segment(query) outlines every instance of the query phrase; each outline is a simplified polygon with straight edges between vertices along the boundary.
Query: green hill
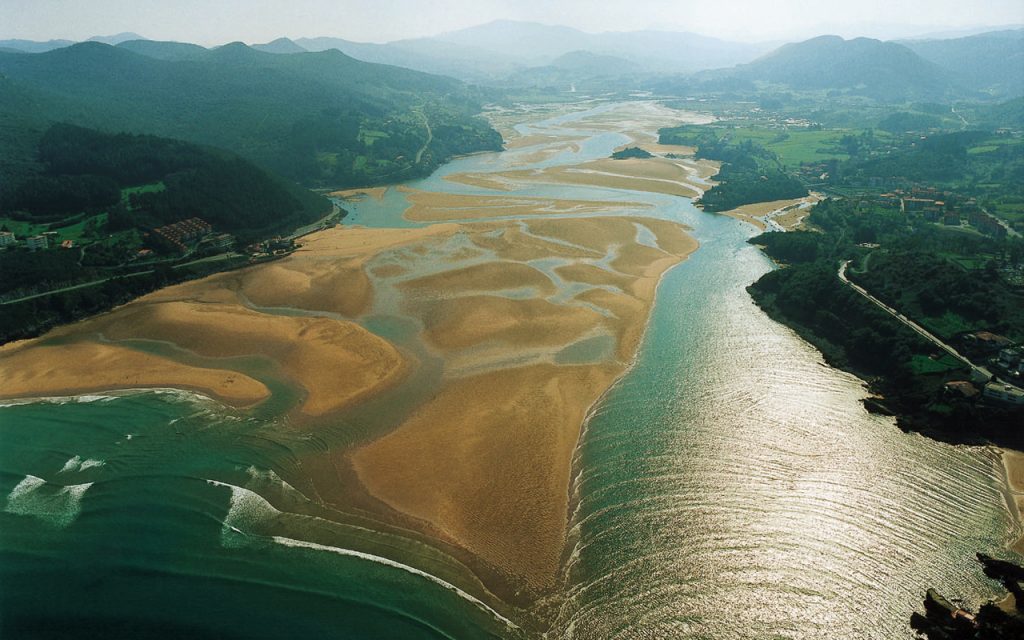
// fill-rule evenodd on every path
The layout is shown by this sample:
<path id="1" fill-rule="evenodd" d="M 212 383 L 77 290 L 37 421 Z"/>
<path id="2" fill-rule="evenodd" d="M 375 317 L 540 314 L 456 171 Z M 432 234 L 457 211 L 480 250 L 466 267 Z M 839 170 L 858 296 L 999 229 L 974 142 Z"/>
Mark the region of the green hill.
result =
<path id="1" fill-rule="evenodd" d="M 82 215 L 107 214 L 107 223 L 118 230 L 151 228 L 193 217 L 203 218 L 220 231 L 230 231 L 246 238 L 268 235 L 300 226 L 324 215 L 331 207 L 324 198 L 272 175 L 236 155 L 175 140 L 146 135 L 112 134 L 60 123 L 50 128 L 40 139 L 36 153 L 39 163 L 37 170 L 5 183 L 0 194 L 0 216 L 36 224 L 56 223 Z"/>
<path id="2" fill-rule="evenodd" d="M 1012 97 L 1024 95 L 1024 29 L 986 33 L 962 38 L 939 40 L 906 41 L 902 44 L 923 58 L 951 72 L 961 84 L 997 95 Z"/>
<path id="3" fill-rule="evenodd" d="M 764 81 L 801 90 L 837 90 L 889 101 L 901 101 L 912 98 L 934 98 L 944 96 L 955 85 L 950 75 L 938 66 L 925 60 L 903 45 L 866 38 L 845 40 L 837 36 L 821 36 L 804 42 L 788 44 L 761 58 L 731 71 L 733 77 L 750 81 Z"/>
<path id="4" fill-rule="evenodd" d="M 258 51 L 237 42 L 204 52 L 186 45 L 132 43 L 121 47 L 84 43 L 40 54 L 0 54 L 0 74 L 8 77 L 22 92 L 30 92 L 49 121 L 63 121 L 94 128 L 161 135 L 229 149 L 276 172 L 309 185 L 358 186 L 391 182 L 425 175 L 455 154 L 500 148 L 502 138 L 475 114 L 480 110 L 476 93 L 456 80 L 388 66 L 360 62 L 337 51 L 280 55 Z M 0 117 L 24 118 L 22 109 L 0 113 Z M 168 60 L 136 53 L 129 48 L 145 49 Z"/>

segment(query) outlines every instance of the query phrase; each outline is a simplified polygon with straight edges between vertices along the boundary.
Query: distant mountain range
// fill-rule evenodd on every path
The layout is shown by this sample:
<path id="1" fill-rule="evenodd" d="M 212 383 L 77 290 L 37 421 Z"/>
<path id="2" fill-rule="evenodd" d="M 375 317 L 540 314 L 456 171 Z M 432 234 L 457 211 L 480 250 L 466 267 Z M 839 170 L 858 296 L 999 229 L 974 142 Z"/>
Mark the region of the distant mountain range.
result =
<path id="1" fill-rule="evenodd" d="M 939 39 L 907 41 L 901 43 L 921 57 L 950 72 L 955 80 L 964 86 L 1005 95 L 1022 95 L 1024 84 L 1024 29 L 993 32 L 952 39 Z"/>
<path id="2" fill-rule="evenodd" d="M 855 93 L 883 100 L 962 98 L 1012 98 L 1024 94 L 1024 29 L 1003 30 L 954 38 L 887 41 L 864 38 L 845 40 L 837 36 L 825 36 L 777 47 L 775 43 L 743 44 L 682 32 L 652 31 L 588 33 L 567 27 L 524 22 L 498 21 L 433 37 L 373 44 L 326 37 L 276 40 L 250 48 L 266 54 L 298 54 L 336 50 L 358 60 L 443 75 L 483 85 L 562 90 L 583 86 L 623 89 L 642 84 L 641 79 L 653 76 L 686 76 L 685 81 L 662 81 L 656 86 L 751 87 L 758 83 L 782 85 L 798 90 L 825 90 Z M 207 49 L 193 44 L 149 41 L 130 33 L 92 40 L 116 43 L 118 47 L 152 58 L 168 61 L 205 60 L 221 48 Z M 68 46 L 67 40 L 40 43 L 12 40 L 0 42 L 0 51 L 40 52 Z"/>

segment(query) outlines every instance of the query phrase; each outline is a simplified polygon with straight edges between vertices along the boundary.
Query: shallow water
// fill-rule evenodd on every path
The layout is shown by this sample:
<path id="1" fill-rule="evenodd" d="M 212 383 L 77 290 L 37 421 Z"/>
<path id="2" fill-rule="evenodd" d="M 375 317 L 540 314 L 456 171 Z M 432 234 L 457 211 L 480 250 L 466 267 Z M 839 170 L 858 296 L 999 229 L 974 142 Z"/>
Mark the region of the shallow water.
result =
<path id="1" fill-rule="evenodd" d="M 866 393 L 860 380 L 824 366 L 818 352 L 756 309 L 744 288 L 772 267 L 746 240 L 753 232 L 737 221 L 700 213 L 685 198 L 588 187 L 535 186 L 512 193 L 570 198 L 649 202 L 657 208 L 641 213 L 687 222 L 703 246 L 665 277 L 637 363 L 596 408 L 578 450 L 563 588 L 530 610 L 518 610 L 495 599 L 454 556 L 397 527 L 374 521 L 358 509 L 339 511 L 322 506 L 314 486 L 300 482 L 332 449 L 365 439 L 415 404 L 386 397 L 339 423 L 308 433 L 277 425 L 271 411 L 241 415 L 185 393 L 152 392 L 0 407 L 0 637 L 191 637 L 466 638 L 546 635 L 551 638 L 911 638 L 907 621 L 929 585 L 974 604 L 998 592 L 972 559 L 976 551 L 998 552 L 1019 531 L 1003 501 L 1004 480 L 994 451 L 946 445 L 898 430 L 890 419 L 866 414 L 859 401 Z M 413 187 L 459 193 L 483 192 L 442 178 L 453 172 L 502 170 L 528 150 L 458 159 Z M 377 226 L 417 226 L 401 219 L 405 196 L 391 189 L 381 202 L 369 198 L 351 205 L 353 223 Z M 595 130 L 576 153 L 562 152 L 541 165 L 603 158 L 626 137 Z M 378 315 L 364 321 L 371 330 L 403 344 L 417 328 L 398 316 Z M 585 362 L 605 356 L 612 345 L 596 337 L 565 349 L 561 362 Z M 522 129 L 551 131 L 610 106 L 564 115 Z M 421 352 L 423 377 L 437 376 L 440 365 Z"/>

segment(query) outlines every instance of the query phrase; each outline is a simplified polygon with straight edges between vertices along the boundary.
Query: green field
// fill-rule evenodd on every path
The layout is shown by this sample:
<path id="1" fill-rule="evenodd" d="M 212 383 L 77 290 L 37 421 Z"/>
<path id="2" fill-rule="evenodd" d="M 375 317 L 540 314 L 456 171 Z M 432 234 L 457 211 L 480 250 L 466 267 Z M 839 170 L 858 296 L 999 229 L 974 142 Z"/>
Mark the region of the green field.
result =
<path id="1" fill-rule="evenodd" d="M 749 139 L 762 145 L 778 155 L 781 162 L 788 167 L 796 167 L 803 163 L 810 163 L 833 159 L 847 159 L 848 155 L 838 148 L 839 139 L 848 132 L 841 130 L 817 130 L 801 128 L 776 129 L 772 128 L 743 126 L 730 131 L 736 141 Z"/>
<path id="2" fill-rule="evenodd" d="M 59 240 L 73 240 L 77 242 L 86 234 L 87 228 L 90 224 L 96 229 L 102 228 L 106 222 L 107 214 L 103 213 L 92 216 L 81 214 L 57 223 L 50 223 L 38 224 L 7 218 L 0 218 L 0 228 L 6 228 L 15 234 L 19 240 L 45 232 L 54 231 L 59 234 Z"/>
<path id="3" fill-rule="evenodd" d="M 912 358 L 910 366 L 913 372 L 918 375 L 927 374 L 942 374 L 964 368 L 963 363 L 950 356 L 945 354 L 938 358 L 933 358 L 919 354 L 915 354 Z"/>

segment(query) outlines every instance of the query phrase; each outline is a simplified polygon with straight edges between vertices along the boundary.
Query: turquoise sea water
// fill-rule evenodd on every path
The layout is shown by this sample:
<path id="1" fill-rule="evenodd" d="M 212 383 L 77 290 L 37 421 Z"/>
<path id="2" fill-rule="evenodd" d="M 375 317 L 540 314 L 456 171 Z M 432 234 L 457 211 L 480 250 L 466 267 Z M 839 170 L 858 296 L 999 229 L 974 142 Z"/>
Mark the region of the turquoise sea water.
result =
<path id="1" fill-rule="evenodd" d="M 907 621 L 929 585 L 975 603 L 998 592 L 972 559 L 977 550 L 1005 556 L 1002 546 L 1020 532 L 1002 499 L 1005 485 L 994 451 L 940 444 L 897 429 L 890 419 L 868 415 L 861 406 L 862 382 L 825 366 L 817 352 L 755 308 L 743 288 L 772 266 L 746 239 L 752 234 L 741 222 L 700 213 L 684 199 L 608 189 L 533 187 L 522 194 L 649 202 L 657 208 L 642 213 L 687 222 L 703 246 L 665 277 L 637 363 L 594 410 L 577 453 L 563 587 L 527 611 L 505 604 L 484 589 L 454 556 L 356 510 L 342 512 L 325 508 L 297 477 L 372 426 L 356 414 L 346 423 L 308 433 L 277 423 L 271 412 L 247 416 L 180 392 L 150 392 L 20 404 L 0 408 L 0 638 L 220 638 L 473 638 L 484 637 L 615 638 L 911 638 Z M 442 180 L 447 172 L 502 169 L 514 153 L 461 158 L 414 187 L 465 193 L 479 190 Z M 383 201 L 365 200 L 354 206 L 354 223 L 399 226 L 404 199 L 393 189 Z M 626 139 L 619 134 L 594 131 L 576 156 L 563 154 L 548 163 L 603 157 Z M 370 329 L 398 341 L 412 329 L 391 316 L 369 319 Z M 564 362 L 586 361 L 609 347 L 595 342 L 563 353 Z M 534 124 L 549 129 L 573 122 L 586 112 Z M 373 409 L 401 413 L 401 402 Z"/>

